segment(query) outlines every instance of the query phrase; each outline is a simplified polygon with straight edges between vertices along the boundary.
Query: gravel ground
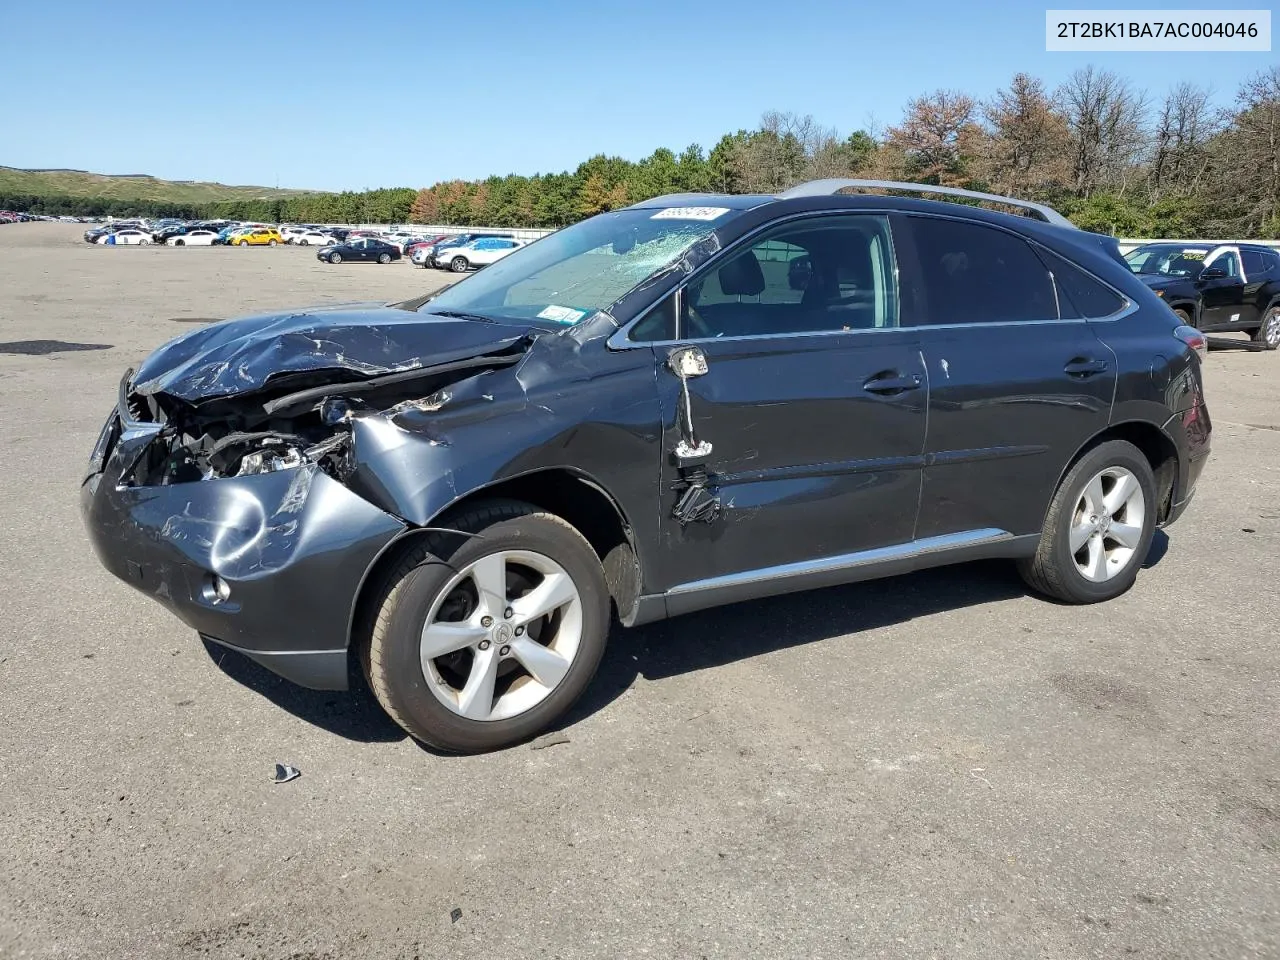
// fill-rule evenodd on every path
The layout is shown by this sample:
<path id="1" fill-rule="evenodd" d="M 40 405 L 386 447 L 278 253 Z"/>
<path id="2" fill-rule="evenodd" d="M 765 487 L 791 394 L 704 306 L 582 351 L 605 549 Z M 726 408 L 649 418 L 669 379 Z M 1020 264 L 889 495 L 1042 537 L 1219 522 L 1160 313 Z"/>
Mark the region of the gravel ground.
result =
<path id="1" fill-rule="evenodd" d="M 124 367 L 199 319 L 319 302 L 412 296 L 449 277 L 400 264 L 324 266 L 304 249 L 91 248 L 72 224 L 0 226 L 0 670 L 0 956 L 54 958 L 796 957 L 1274 958 L 1280 956 L 1280 780 L 1276 568 L 1280 547 L 1280 355 L 1216 350 L 1206 365 L 1216 449 L 1188 516 L 1158 540 L 1134 591 L 1111 604 L 1075 609 L 1029 597 L 1006 564 L 985 563 L 732 607 L 615 635 L 598 681 L 563 730 L 569 742 L 469 758 L 439 758 L 404 738 L 363 691 L 351 696 L 300 691 L 224 653 L 211 656 L 175 618 L 99 569 L 79 522 L 76 487 Z M 268 780 L 277 760 L 298 766 L 302 778 L 278 787 Z M 54 353 L 30 355 L 15 341 L 64 341 Z"/>

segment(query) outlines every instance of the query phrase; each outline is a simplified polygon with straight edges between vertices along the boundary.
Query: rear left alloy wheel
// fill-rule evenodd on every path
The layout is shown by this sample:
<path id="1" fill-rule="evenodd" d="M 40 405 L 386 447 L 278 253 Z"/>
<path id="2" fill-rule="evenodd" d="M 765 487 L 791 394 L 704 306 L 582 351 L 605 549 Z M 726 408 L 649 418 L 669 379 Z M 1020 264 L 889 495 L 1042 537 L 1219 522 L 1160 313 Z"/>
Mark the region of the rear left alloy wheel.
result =
<path id="1" fill-rule="evenodd" d="M 1280 306 L 1273 306 L 1265 314 L 1261 324 L 1254 333 L 1253 337 L 1254 341 L 1263 344 L 1265 350 L 1276 350 L 1280 345 Z"/>
<path id="2" fill-rule="evenodd" d="M 496 501 L 452 518 L 446 526 L 480 535 L 426 534 L 386 578 L 363 659 L 370 686 L 386 712 L 413 737 L 435 748 L 453 752 L 481 752 L 514 744 L 534 736 L 564 714 L 590 683 L 603 653 L 609 626 L 609 596 L 598 557 L 579 532 L 561 519 L 523 503 Z"/>
<path id="3" fill-rule="evenodd" d="M 1019 563 L 1020 572 L 1028 584 L 1041 593 L 1069 603 L 1083 604 L 1109 600 L 1130 589 L 1149 550 L 1156 527 L 1157 493 L 1153 471 L 1145 456 L 1132 444 L 1117 440 L 1106 442 L 1086 453 L 1067 473 L 1051 501 L 1036 556 Z"/>

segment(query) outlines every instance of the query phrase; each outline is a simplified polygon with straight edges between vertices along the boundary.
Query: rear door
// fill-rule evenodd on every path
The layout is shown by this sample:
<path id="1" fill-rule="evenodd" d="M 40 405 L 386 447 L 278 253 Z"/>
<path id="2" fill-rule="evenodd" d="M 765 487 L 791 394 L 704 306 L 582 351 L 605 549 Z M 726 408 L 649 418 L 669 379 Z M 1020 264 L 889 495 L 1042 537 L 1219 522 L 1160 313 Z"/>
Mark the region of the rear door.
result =
<path id="1" fill-rule="evenodd" d="M 1214 269 L 1223 271 L 1224 276 L 1197 280 L 1202 299 L 1201 327 L 1205 329 L 1226 327 L 1241 323 L 1247 323 L 1252 317 L 1244 315 L 1250 311 L 1245 304 L 1245 278 L 1238 249 L 1234 247 L 1223 247 L 1214 251 L 1206 261 L 1204 273 Z"/>
<path id="2" fill-rule="evenodd" d="M 1276 285 L 1271 267 L 1275 254 L 1271 252 L 1245 248 L 1241 253 L 1242 272 L 1245 278 L 1243 293 L 1245 313 L 1241 317 L 1252 325 L 1260 322 L 1269 303 Z"/>
<path id="3" fill-rule="evenodd" d="M 911 541 L 914 533 L 928 392 L 915 331 L 900 328 L 892 241 L 887 217 L 873 214 L 840 214 L 799 219 L 771 229 L 712 260 L 684 289 L 660 308 L 679 314 L 680 344 L 696 345 L 706 357 L 706 374 L 689 380 L 687 402 L 679 379 L 663 364 L 673 345 L 658 346 L 658 381 L 671 452 L 684 436 L 686 414 L 693 424 L 692 440 L 711 445 L 705 464 L 721 508 L 717 519 L 682 522 L 674 512 L 686 476 L 673 455 L 662 460 L 661 532 L 667 557 L 661 567 L 666 586 L 844 556 Z M 809 256 L 813 267 L 803 280 L 795 280 L 789 265 L 797 256 Z"/>
<path id="4" fill-rule="evenodd" d="M 917 328 L 929 379 L 929 421 L 917 538 L 980 530 L 1023 535 L 1038 532 L 1059 476 L 1081 445 L 1108 425 L 1117 377 L 1114 354 L 1057 291 L 1050 266 L 1024 238 L 1002 228 L 957 217 L 912 214 L 894 219 L 899 244 L 904 322 Z"/>

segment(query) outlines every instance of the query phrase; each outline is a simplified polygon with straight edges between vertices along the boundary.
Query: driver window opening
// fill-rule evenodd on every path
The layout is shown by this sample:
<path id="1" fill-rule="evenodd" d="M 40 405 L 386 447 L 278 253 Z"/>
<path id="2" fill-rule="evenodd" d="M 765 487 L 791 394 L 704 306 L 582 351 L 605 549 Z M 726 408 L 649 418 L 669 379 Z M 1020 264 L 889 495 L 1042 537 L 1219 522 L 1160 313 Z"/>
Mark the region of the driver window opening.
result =
<path id="1" fill-rule="evenodd" d="M 697 339 L 859 331 L 897 327 L 898 303 L 890 230 L 886 217 L 871 215 L 812 218 L 779 227 L 686 287 L 679 327 L 682 339 Z"/>

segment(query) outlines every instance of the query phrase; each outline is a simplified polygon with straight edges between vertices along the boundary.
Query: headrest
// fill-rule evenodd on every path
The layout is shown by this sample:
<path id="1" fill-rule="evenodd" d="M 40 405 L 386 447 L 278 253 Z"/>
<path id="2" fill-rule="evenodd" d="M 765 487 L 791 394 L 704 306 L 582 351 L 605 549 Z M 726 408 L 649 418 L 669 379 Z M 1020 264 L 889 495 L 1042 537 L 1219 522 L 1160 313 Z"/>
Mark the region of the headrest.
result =
<path id="1" fill-rule="evenodd" d="M 727 295 L 757 296 L 765 289 L 765 280 L 759 263 L 754 254 L 748 250 L 729 262 L 717 272 L 722 292 Z"/>

